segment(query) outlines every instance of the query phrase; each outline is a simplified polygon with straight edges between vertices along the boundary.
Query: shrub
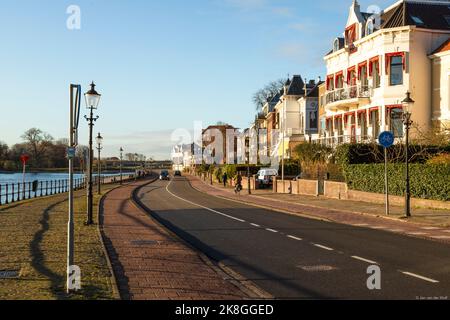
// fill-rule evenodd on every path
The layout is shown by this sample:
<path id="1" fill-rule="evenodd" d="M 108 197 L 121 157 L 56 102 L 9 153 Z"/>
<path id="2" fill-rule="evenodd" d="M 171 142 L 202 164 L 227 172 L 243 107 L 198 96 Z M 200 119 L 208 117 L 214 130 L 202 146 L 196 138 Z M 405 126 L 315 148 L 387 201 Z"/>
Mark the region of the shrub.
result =
<path id="1" fill-rule="evenodd" d="M 412 197 L 446 201 L 450 200 L 450 164 L 410 164 L 410 179 L 411 193 Z M 384 193 L 384 164 L 359 164 L 357 165 L 348 165 L 343 167 L 346 181 L 350 189 L 368 192 Z M 404 164 L 388 164 L 389 188 L 389 193 L 398 196 L 404 196 L 405 186 Z"/>
<path id="2" fill-rule="evenodd" d="M 428 160 L 427 164 L 450 164 L 450 153 L 442 153 L 442 154 L 435 156 L 432 158 Z"/>

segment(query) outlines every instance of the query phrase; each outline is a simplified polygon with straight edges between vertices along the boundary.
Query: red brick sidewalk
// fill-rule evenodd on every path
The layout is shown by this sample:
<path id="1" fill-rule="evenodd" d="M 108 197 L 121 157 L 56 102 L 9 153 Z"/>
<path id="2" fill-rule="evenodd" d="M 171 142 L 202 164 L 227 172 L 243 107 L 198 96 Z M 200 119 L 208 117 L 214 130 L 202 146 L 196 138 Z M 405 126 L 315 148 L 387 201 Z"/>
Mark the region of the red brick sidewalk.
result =
<path id="1" fill-rule="evenodd" d="M 153 300 L 181 299 L 185 300 L 194 299 L 243 299 L 248 297 L 239 288 L 217 272 L 210 262 L 201 257 L 198 253 L 162 227 L 135 205 L 131 198 L 134 189 L 148 182 L 141 181 L 129 184 L 110 192 L 105 197 L 101 217 L 104 241 L 109 255 L 122 299 Z"/>
<path id="2" fill-rule="evenodd" d="M 273 210 L 282 211 L 322 219 L 339 223 L 368 228 L 383 230 L 391 232 L 405 234 L 409 236 L 424 238 L 443 242 L 450 243 L 450 228 L 436 227 L 413 223 L 408 222 L 408 221 L 360 213 L 350 212 L 351 208 L 347 211 L 338 210 L 315 206 L 310 206 L 303 204 L 295 203 L 295 196 L 284 197 L 283 200 L 277 200 L 261 195 L 251 195 L 245 194 L 245 190 L 239 195 L 234 194 L 233 190 L 211 185 L 193 176 L 188 176 L 188 179 L 193 187 L 198 190 L 213 195 L 250 204 L 268 208 Z M 335 200 L 339 202 L 344 200 Z"/>

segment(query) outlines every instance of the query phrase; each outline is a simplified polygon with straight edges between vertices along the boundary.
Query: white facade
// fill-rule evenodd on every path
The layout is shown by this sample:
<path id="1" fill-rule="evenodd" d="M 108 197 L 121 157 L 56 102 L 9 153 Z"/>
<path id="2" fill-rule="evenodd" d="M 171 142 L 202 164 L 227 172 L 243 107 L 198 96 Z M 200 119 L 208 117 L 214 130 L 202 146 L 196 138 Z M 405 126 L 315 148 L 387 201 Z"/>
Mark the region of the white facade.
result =
<path id="1" fill-rule="evenodd" d="M 375 29 L 372 34 L 370 28 L 377 18 L 361 12 L 358 4 L 355 0 L 350 9 L 345 35 L 345 46 L 339 46 L 339 39 L 335 40 L 333 52 L 325 56 L 327 75 L 325 103 L 326 131 L 324 138 L 331 143 L 354 142 L 376 139 L 381 131 L 393 131 L 399 139 L 404 134 L 401 119 L 403 107 L 401 102 L 409 90 L 415 102 L 412 110 L 412 119 L 423 131 L 431 128 L 432 113 L 431 67 L 429 54 L 449 38 L 450 30 L 434 30 L 409 26 Z M 384 11 L 389 11 L 404 3 L 400 1 Z"/>

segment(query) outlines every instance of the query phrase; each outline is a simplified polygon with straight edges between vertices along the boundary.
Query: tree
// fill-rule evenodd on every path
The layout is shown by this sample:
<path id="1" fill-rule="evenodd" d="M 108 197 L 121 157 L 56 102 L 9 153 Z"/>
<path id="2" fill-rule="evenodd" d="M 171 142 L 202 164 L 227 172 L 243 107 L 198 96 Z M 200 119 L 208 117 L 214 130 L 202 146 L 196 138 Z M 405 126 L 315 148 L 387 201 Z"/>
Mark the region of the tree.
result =
<path id="1" fill-rule="evenodd" d="M 267 101 L 268 97 L 275 96 L 281 89 L 284 85 L 285 81 L 286 80 L 281 79 L 274 81 L 273 81 L 268 84 L 262 89 L 258 90 L 253 96 L 253 102 L 255 105 L 257 111 L 261 111 L 264 105 Z"/>
<path id="2" fill-rule="evenodd" d="M 41 130 L 37 128 L 31 128 L 24 133 L 21 138 L 25 141 L 26 145 L 27 151 L 31 153 L 32 162 L 35 167 L 38 167 L 42 165 L 42 159 L 45 152 L 48 148 L 53 142 L 53 138 L 50 134 L 46 133 Z"/>
<path id="3" fill-rule="evenodd" d="M 0 160 L 6 160 L 8 156 L 9 149 L 8 145 L 1 141 L 0 142 Z"/>

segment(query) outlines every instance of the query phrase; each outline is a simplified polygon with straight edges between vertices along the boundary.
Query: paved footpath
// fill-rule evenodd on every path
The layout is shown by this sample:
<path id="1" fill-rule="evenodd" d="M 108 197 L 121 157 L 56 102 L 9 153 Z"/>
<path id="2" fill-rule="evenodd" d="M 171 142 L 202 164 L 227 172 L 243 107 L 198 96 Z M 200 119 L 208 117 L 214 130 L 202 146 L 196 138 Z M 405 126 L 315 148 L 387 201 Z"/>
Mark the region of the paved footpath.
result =
<path id="1" fill-rule="evenodd" d="M 102 226 L 105 243 L 112 265 L 122 299 L 145 300 L 174 300 L 224 299 L 231 300 L 248 298 L 245 294 L 227 278 L 226 274 L 221 274 L 211 263 L 203 258 L 193 249 L 188 246 L 181 240 L 154 221 L 146 212 L 136 206 L 131 199 L 133 190 L 142 185 L 146 184 L 149 180 L 135 182 L 116 189 L 105 196 L 102 213 Z"/>
<path id="2" fill-rule="evenodd" d="M 255 195 L 248 195 L 244 189 L 240 195 L 236 195 L 232 189 L 223 187 L 216 184 L 212 186 L 208 183 L 195 176 L 188 176 L 188 179 L 193 187 L 202 192 L 212 195 L 276 210 L 322 219 L 344 224 L 367 228 L 377 229 L 421 238 L 450 243 L 450 228 L 409 222 L 410 221 L 384 217 L 362 213 L 353 212 L 350 202 L 343 200 L 338 200 L 326 199 L 328 207 L 322 207 L 315 205 L 317 202 L 313 205 L 308 205 L 304 198 L 302 203 L 295 199 L 299 196 L 291 195 L 276 195 L 279 197 L 274 197 L 266 192 Z M 336 209 L 337 203 L 341 204 L 345 202 L 349 204 L 348 210 Z M 336 206 L 332 205 L 336 202 Z"/>

